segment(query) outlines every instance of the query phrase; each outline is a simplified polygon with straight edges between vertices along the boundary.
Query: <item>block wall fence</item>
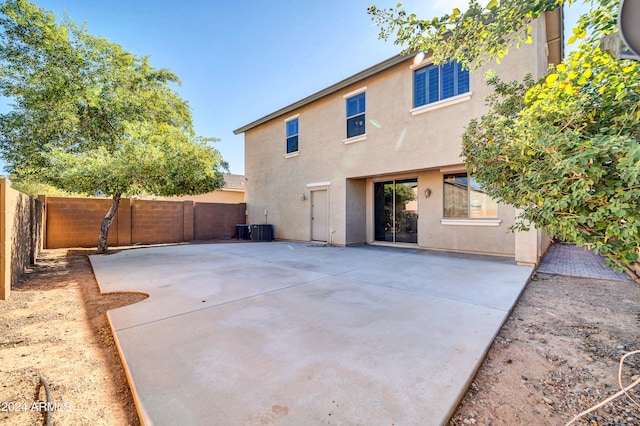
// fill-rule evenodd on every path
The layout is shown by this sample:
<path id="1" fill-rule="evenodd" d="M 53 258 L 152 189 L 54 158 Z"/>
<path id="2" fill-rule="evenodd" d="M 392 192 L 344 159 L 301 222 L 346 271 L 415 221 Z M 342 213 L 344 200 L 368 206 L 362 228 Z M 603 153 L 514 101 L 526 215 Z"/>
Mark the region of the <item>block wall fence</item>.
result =
<path id="1" fill-rule="evenodd" d="M 203 203 L 190 201 L 170 201 L 122 199 L 118 211 L 109 230 L 109 246 L 124 246 L 138 244 L 151 244 L 185 242 L 200 240 L 231 239 L 235 237 L 235 225 L 246 223 L 246 204 Z M 44 234 L 44 248 L 95 247 L 98 240 L 100 225 L 112 202 L 111 198 L 79 198 L 43 197 L 45 209 Z"/>
<path id="2" fill-rule="evenodd" d="M 0 300 L 5 300 L 9 298 L 11 287 L 20 279 L 27 267 L 35 262 L 42 246 L 43 205 L 41 200 L 35 197 L 23 194 L 11 188 L 9 180 L 0 175 Z"/>
<path id="3" fill-rule="evenodd" d="M 102 219 L 111 205 L 111 198 L 73 198 L 34 196 L 24 194 L 12 188 L 9 180 L 0 175 L 0 300 L 9 299 L 11 288 L 23 275 L 27 267 L 35 263 L 42 249 L 81 247 L 96 247 Z M 140 244 L 175 243 L 202 240 L 231 239 L 235 237 L 235 224 L 246 224 L 246 203 L 231 204 L 184 201 L 170 201 L 123 199 L 109 231 L 109 245 L 113 247 Z"/>

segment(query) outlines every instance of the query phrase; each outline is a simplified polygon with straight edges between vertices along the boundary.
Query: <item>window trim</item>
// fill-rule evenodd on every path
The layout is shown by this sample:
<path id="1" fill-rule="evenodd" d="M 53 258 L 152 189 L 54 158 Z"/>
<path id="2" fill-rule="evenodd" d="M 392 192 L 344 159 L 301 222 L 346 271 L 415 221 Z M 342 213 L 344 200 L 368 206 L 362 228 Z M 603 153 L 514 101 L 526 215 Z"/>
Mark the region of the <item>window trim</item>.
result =
<path id="1" fill-rule="evenodd" d="M 368 135 L 366 133 L 360 135 L 354 136 L 350 138 L 343 139 L 343 143 L 346 145 L 350 144 L 355 143 L 366 140 Z"/>
<path id="2" fill-rule="evenodd" d="M 286 159 L 296 157 L 300 155 L 299 151 L 294 151 L 294 152 L 283 154 L 283 157 Z"/>
<path id="3" fill-rule="evenodd" d="M 489 219 L 466 219 L 458 218 L 460 219 L 450 218 L 442 218 L 440 221 L 442 225 L 449 226 L 468 226 L 491 227 L 498 227 L 502 224 L 502 220 L 497 218 Z"/>
<path id="4" fill-rule="evenodd" d="M 409 111 L 412 116 L 418 115 L 435 110 L 458 104 L 463 103 L 468 101 L 472 98 L 473 92 L 469 91 L 469 92 L 442 100 L 427 104 L 417 107 L 411 108 Z"/>
<path id="5" fill-rule="evenodd" d="M 366 91 L 367 90 L 367 86 L 364 86 L 347 93 L 342 96 L 345 100 L 361 93 Z"/>

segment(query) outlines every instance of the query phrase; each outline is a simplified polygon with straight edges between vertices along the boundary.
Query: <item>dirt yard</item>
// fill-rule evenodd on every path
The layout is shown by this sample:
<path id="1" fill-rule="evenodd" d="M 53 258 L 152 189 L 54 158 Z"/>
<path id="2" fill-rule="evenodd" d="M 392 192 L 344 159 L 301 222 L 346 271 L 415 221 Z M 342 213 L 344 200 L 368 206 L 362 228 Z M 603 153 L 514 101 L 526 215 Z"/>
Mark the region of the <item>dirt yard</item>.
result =
<path id="1" fill-rule="evenodd" d="M 101 296 L 87 256 L 91 251 L 46 250 L 19 285 L 13 288 L 9 301 L 0 301 L 0 424 L 25 426 L 46 424 L 46 415 L 51 416 L 50 425 L 140 425 L 137 414 L 105 313 L 110 309 L 139 301 L 147 297 L 133 292 Z M 50 395 L 49 411 L 46 408 L 46 391 L 40 377 L 47 383 Z"/>
<path id="2" fill-rule="evenodd" d="M 528 285 L 496 339 L 469 390 L 450 423 L 454 425 L 564 425 L 577 414 L 595 405 L 619 391 L 618 372 L 620 359 L 625 353 L 640 349 L 640 285 L 633 282 L 618 282 L 537 274 Z M 631 393 L 637 403 L 624 396 L 583 417 L 573 424 L 640 426 L 640 386 L 636 386 Z M 622 382 L 624 387 L 640 379 L 640 354 L 627 357 L 622 370 Z"/>
<path id="3" fill-rule="evenodd" d="M 539 274 L 533 279 L 502 329 L 458 410 L 450 421 L 450 425 L 562 425 L 579 412 L 592 406 L 619 390 L 617 381 L 619 360 L 626 352 L 640 349 L 640 288 L 638 284 L 563 277 Z M 45 425 L 48 414 L 52 425 L 138 425 L 139 421 L 105 314 L 107 310 L 145 299 L 141 294 L 116 294 L 101 296 L 86 256 L 90 250 L 48 250 L 21 283 L 13 288 L 10 300 L 0 302 L 0 423 L 11 425 Z M 625 396 L 580 419 L 576 424 L 603 425 L 640 425 L 640 407 Z M 640 354 L 628 358 L 622 370 L 623 386 L 640 378 Z M 47 399 L 44 382 L 50 390 L 49 410 L 45 409 Z M 640 391 L 637 387 L 632 393 L 640 403 Z"/>

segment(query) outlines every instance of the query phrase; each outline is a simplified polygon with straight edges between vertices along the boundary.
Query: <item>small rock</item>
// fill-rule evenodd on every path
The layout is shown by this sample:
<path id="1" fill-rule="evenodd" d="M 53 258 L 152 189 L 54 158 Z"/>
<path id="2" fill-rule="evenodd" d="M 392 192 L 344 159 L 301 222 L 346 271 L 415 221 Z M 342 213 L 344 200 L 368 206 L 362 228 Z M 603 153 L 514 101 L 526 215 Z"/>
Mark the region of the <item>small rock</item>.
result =
<path id="1" fill-rule="evenodd" d="M 554 401 L 549 398 L 545 397 L 542 398 L 542 399 L 546 404 L 553 405 L 554 403 Z"/>
<path id="2" fill-rule="evenodd" d="M 618 345 L 616 348 L 616 349 L 621 350 L 622 350 L 626 349 L 625 345 Z"/>
<path id="3" fill-rule="evenodd" d="M 528 381 L 528 378 L 526 376 L 522 375 L 521 374 L 521 379 L 525 381 Z"/>
<path id="4" fill-rule="evenodd" d="M 595 361 L 594 360 L 592 357 L 588 356 L 587 358 L 586 356 L 586 361 L 590 363 Z"/>

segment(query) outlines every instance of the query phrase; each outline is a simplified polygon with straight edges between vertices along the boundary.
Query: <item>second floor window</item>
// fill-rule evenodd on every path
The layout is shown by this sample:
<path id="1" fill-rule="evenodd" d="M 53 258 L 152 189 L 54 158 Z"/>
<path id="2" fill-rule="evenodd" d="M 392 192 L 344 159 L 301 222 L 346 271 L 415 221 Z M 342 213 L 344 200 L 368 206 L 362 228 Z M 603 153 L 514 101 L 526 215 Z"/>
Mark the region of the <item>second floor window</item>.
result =
<path id="1" fill-rule="evenodd" d="M 469 71 L 461 68 L 463 67 L 457 62 L 453 61 L 439 66 L 432 65 L 421 68 L 414 71 L 414 108 L 418 107 L 469 92 L 470 88 L 469 83 Z"/>
<path id="2" fill-rule="evenodd" d="M 286 136 L 287 150 L 287 154 L 291 153 L 298 152 L 298 135 L 299 131 L 298 124 L 298 118 L 296 118 L 286 122 Z"/>
<path id="3" fill-rule="evenodd" d="M 365 92 L 363 92 L 346 99 L 347 136 L 347 139 L 350 138 L 365 134 Z"/>

